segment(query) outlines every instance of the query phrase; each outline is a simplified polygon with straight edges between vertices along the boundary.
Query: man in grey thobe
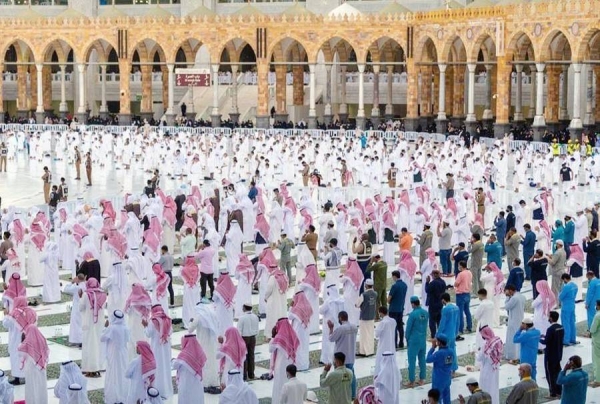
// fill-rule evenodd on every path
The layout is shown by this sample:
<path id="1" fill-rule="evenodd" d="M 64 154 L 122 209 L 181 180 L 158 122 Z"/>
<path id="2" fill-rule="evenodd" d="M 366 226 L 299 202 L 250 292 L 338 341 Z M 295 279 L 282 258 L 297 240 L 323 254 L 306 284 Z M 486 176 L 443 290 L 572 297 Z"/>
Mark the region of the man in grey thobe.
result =
<path id="1" fill-rule="evenodd" d="M 526 300 L 524 296 L 517 291 L 514 285 L 507 285 L 505 289 L 505 294 L 507 297 L 505 306 L 508 316 L 505 344 L 504 347 L 504 357 L 514 364 L 520 358 L 520 344 L 515 344 L 513 341 L 513 337 L 519 329 L 524 318 L 524 308 Z"/>

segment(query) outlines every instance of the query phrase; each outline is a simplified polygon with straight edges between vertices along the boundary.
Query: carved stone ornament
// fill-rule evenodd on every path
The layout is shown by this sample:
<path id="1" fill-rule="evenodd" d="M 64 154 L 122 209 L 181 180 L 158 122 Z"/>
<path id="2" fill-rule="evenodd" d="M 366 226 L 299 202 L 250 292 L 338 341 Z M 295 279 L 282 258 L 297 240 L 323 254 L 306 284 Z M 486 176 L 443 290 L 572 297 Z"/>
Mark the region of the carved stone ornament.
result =
<path id="1" fill-rule="evenodd" d="M 542 33 L 542 25 L 539 23 L 537 23 L 534 28 L 534 32 L 533 32 L 536 37 L 539 37 Z"/>

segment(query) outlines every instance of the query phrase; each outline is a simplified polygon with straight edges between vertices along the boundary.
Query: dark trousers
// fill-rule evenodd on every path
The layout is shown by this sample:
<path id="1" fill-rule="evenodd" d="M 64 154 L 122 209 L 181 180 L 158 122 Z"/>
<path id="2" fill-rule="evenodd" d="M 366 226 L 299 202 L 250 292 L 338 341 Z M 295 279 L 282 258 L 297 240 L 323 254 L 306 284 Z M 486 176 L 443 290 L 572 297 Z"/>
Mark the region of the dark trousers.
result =
<path id="1" fill-rule="evenodd" d="M 441 320 L 441 307 L 440 309 L 436 309 L 432 310 L 430 307 L 429 312 L 429 329 L 430 327 L 431 338 L 434 338 L 436 334 L 437 328 L 438 327 Z"/>
<path id="2" fill-rule="evenodd" d="M 165 271 L 165 272 L 169 277 L 168 291 L 169 293 L 169 303 L 172 307 L 174 304 L 174 292 L 172 282 L 173 282 L 172 273 L 171 271 Z"/>
<path id="3" fill-rule="evenodd" d="M 214 279 L 213 274 L 209 274 L 201 273 L 200 281 L 201 291 L 201 298 L 204 298 L 206 295 L 206 286 L 208 281 L 208 286 L 210 290 L 211 299 L 213 297 L 214 289 Z"/>
<path id="4" fill-rule="evenodd" d="M 561 395 L 562 391 L 562 385 L 557 384 L 557 380 L 559 373 L 561 369 L 560 361 L 554 360 L 548 360 L 547 356 L 545 356 L 544 359 L 545 374 L 549 387 L 549 391 L 551 396 Z"/>
<path id="5" fill-rule="evenodd" d="M 404 348 L 404 330 L 403 317 L 403 313 L 399 312 L 390 312 L 389 314 L 390 318 L 392 318 L 396 321 L 395 344 L 396 348 Z"/>
<path id="6" fill-rule="evenodd" d="M 246 359 L 244 362 L 244 380 L 253 379 L 255 378 L 255 356 L 256 336 L 252 336 L 248 337 L 242 337 L 246 345 L 247 349 L 247 354 Z"/>
<path id="7" fill-rule="evenodd" d="M 367 269 L 369 262 L 369 260 L 365 261 L 360 261 L 356 260 L 360 268 L 364 278 L 359 291 L 359 294 L 362 294 L 364 291 L 364 281 L 371 278 L 371 272 L 368 272 Z"/>

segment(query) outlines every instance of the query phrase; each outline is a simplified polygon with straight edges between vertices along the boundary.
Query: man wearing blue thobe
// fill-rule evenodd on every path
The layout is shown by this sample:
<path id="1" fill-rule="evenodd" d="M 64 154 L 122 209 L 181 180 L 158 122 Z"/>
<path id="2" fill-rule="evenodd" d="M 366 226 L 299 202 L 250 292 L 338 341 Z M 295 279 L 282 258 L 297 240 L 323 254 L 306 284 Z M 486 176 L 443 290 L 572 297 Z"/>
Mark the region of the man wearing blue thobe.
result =
<path id="1" fill-rule="evenodd" d="M 450 388 L 452 379 L 452 367 L 455 360 L 455 352 L 447 347 L 447 338 L 444 334 L 438 333 L 432 341 L 432 346 L 428 352 L 425 362 L 433 364 L 432 381 L 432 388 L 439 390 L 441 398 L 440 404 L 450 404 L 451 402 Z"/>
<path id="2" fill-rule="evenodd" d="M 538 347 L 540 342 L 541 334 L 540 330 L 534 328 L 533 320 L 530 318 L 525 318 L 521 324 L 521 326 L 513 338 L 513 343 L 520 343 L 520 363 L 526 363 L 530 364 L 532 369 L 531 376 L 533 380 L 536 380 L 537 370 L 536 364 L 537 360 Z"/>
<path id="3" fill-rule="evenodd" d="M 426 367 L 425 363 L 426 347 L 427 331 L 429 320 L 429 315 L 427 311 L 421 307 L 418 296 L 412 296 L 410 299 L 412 310 L 408 318 L 406 326 L 406 337 L 408 349 L 408 376 L 409 380 L 405 387 L 413 388 L 415 381 L 416 360 L 418 359 L 419 367 L 419 384 L 424 384 L 426 377 Z"/>
<path id="4" fill-rule="evenodd" d="M 454 352 L 454 358 L 452 366 L 452 371 L 455 372 L 458 368 L 456 349 L 456 339 L 459 333 L 460 313 L 459 307 L 452 303 L 451 304 L 450 296 L 447 292 L 442 295 L 442 300 L 443 308 L 442 308 L 440 324 L 438 328 L 438 334 L 444 334 L 447 339 L 447 347 Z"/>
<path id="5" fill-rule="evenodd" d="M 575 322 L 576 324 L 575 302 L 578 288 L 575 283 L 571 282 L 571 277 L 568 273 L 561 274 L 561 279 L 564 283 L 561 291 L 558 296 L 561 306 L 561 317 L 564 330 L 564 345 L 570 346 L 576 344 L 576 329 Z"/>
<path id="6" fill-rule="evenodd" d="M 586 293 L 585 305 L 587 313 L 587 318 L 588 330 L 590 330 L 593 320 L 596 314 L 596 303 L 600 298 L 600 280 L 596 277 L 594 272 L 588 271 L 586 275 L 588 282 L 587 295 Z"/>
<path id="7" fill-rule="evenodd" d="M 526 280 L 531 280 L 531 269 L 529 266 L 529 261 L 534 254 L 535 250 L 536 237 L 535 233 L 531 229 L 530 224 L 525 224 L 524 227 L 525 232 L 525 236 L 521 242 L 523 251 L 523 263 L 525 271 Z"/>

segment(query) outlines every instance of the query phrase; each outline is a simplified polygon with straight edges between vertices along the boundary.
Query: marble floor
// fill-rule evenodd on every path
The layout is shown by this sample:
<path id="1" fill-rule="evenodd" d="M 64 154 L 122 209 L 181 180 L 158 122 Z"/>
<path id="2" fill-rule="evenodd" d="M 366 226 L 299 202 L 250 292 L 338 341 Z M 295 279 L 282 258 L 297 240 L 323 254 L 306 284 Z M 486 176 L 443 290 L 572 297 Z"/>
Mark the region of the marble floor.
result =
<path id="1" fill-rule="evenodd" d="M 110 163 L 105 167 L 94 167 L 93 187 L 85 187 L 85 181 L 75 181 L 74 167 L 63 161 L 56 161 L 45 158 L 39 162 L 20 155 L 17 161 L 9 161 L 7 173 L 0 173 L 0 195 L 3 207 L 14 205 L 23 208 L 43 203 L 42 182 L 40 178 L 42 174 L 42 166 L 49 165 L 56 180 L 65 175 L 70 186 L 71 200 L 82 197 L 87 201 L 115 197 L 126 192 L 141 192 L 144 184 L 149 175 L 138 168 L 126 171 Z M 56 364 L 68 360 L 76 360 L 81 358 L 81 351 L 76 348 L 67 347 L 50 341 L 50 362 Z M 581 356 L 587 365 L 591 362 L 591 340 L 579 337 L 580 345 L 565 348 L 564 359 L 574 354 Z M 467 396 L 468 392 L 464 383 L 468 377 L 478 378 L 478 372 L 469 372 L 462 366 L 458 372 L 464 375 L 453 380 L 452 389 L 452 398 L 456 400 L 459 394 Z M 425 398 L 430 385 L 402 390 L 401 402 L 416 403 Z M 501 368 L 500 387 L 504 388 L 515 384 L 518 380 L 517 367 L 505 363 Z M 596 200 L 598 193 L 594 192 L 582 192 L 558 203 L 558 210 L 563 213 L 572 208 L 571 202 L 577 198 L 584 201 Z M 41 305 L 35 308 L 39 316 L 66 313 L 70 307 L 69 302 L 50 305 Z M 375 361 L 374 358 L 358 358 L 355 367 L 357 378 L 371 376 Z M 299 378 L 307 383 L 310 388 L 317 388 L 322 367 L 299 373 Z M 273 382 L 257 380 L 250 383 L 260 399 L 270 397 Z M 41 327 L 42 333 L 48 338 L 68 335 L 68 325 Z M 471 352 L 475 344 L 475 334 L 465 335 L 465 340 L 457 343 L 457 354 L 462 355 Z M 256 361 L 269 360 L 268 344 L 263 344 L 257 347 Z M 600 403 L 600 388 L 589 388 L 587 403 Z M 88 379 L 88 390 L 104 389 L 104 376 L 97 379 Z M 181 181 L 163 177 L 163 189 L 172 190 L 179 186 Z M 398 351 L 396 355 L 398 365 L 402 368 L 407 368 L 407 351 Z M 54 397 L 52 389 L 57 380 L 53 379 L 48 382 L 49 403 L 59 403 Z M 311 336 L 311 351 L 320 349 L 320 335 Z M 586 316 L 583 304 L 577 304 L 577 321 L 584 321 Z M 9 370 L 10 366 L 9 357 L 0 358 L 0 369 Z M 26 386 L 16 386 L 16 399 L 23 399 Z M 172 337 L 172 345 L 178 344 L 185 331 L 178 331 Z M 541 387 L 547 387 L 547 383 L 541 370 L 537 381 Z M 205 402 L 210 404 L 218 402 L 218 397 L 206 394 Z M 28 296 L 36 296 L 40 294 L 40 288 L 28 288 Z M 170 314 L 174 317 L 180 317 L 182 308 L 175 308 Z M 505 325 L 494 331 L 503 338 L 505 337 Z M 0 333 L 0 344 L 6 344 L 8 337 L 6 333 Z M 530 285 L 526 283 L 525 287 L 527 299 L 531 299 Z M 538 357 L 538 369 L 543 369 L 543 355 Z M 175 285 L 176 294 L 182 294 L 182 286 Z M 517 196 L 512 195 L 505 198 L 501 203 L 506 203 Z M 475 298 L 471 303 L 473 311 L 478 303 Z M 269 370 L 265 368 L 256 370 L 259 375 Z M 420 294 L 420 284 L 416 284 L 415 294 Z M 253 295 L 253 304 L 258 304 L 258 295 Z M 180 352 L 173 348 L 173 358 Z M 289 290 L 289 297 L 293 295 L 293 290 Z M 178 402 L 175 396 L 170 402 Z M 264 320 L 261 324 L 261 330 L 264 325 Z M 390 273 L 395 268 L 389 268 Z"/>

